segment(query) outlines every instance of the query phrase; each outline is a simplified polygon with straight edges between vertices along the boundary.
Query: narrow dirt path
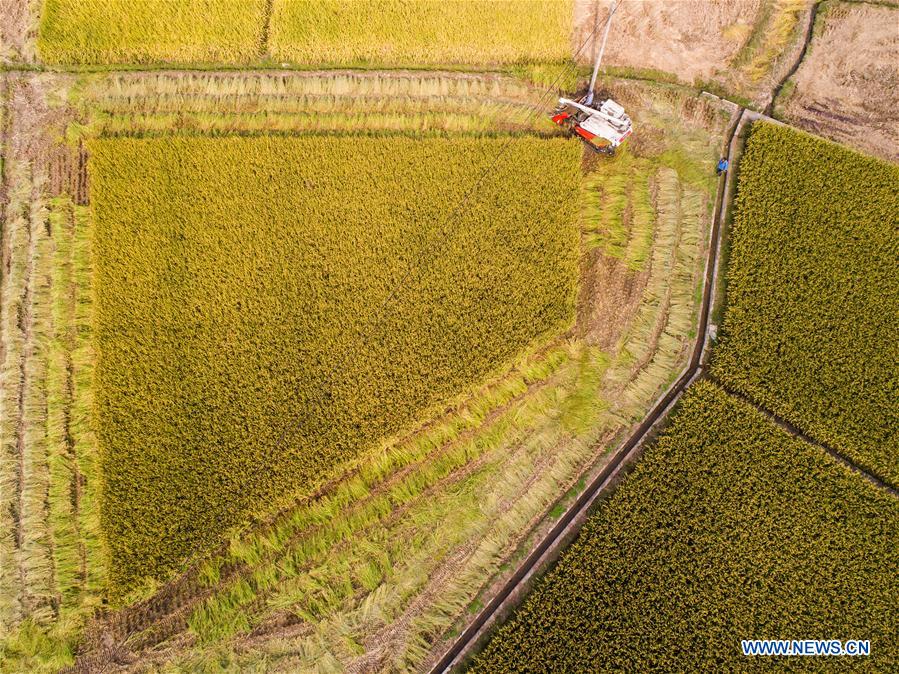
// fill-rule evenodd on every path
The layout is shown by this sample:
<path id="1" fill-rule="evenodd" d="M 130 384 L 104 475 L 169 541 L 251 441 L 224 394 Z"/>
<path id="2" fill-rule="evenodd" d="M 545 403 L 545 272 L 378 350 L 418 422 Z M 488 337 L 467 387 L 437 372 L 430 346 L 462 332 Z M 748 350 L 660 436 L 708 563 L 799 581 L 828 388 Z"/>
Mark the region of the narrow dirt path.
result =
<path id="1" fill-rule="evenodd" d="M 810 8 L 808 21 L 805 30 L 802 46 L 797 58 L 792 65 L 772 91 L 771 98 L 764 110 L 764 115 L 769 116 L 772 114 L 775 103 L 782 89 L 789 80 L 797 71 L 804 59 L 813 35 L 816 16 L 819 3 L 816 1 Z"/>

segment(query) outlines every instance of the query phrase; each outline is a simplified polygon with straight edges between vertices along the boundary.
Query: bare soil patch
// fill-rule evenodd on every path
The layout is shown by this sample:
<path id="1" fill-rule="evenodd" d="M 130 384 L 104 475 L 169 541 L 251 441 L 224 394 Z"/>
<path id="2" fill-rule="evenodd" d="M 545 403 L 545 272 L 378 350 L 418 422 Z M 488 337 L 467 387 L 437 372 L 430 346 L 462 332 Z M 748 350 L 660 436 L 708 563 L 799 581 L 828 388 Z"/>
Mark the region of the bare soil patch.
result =
<path id="1" fill-rule="evenodd" d="M 861 3 L 826 3 L 819 11 L 813 39 L 805 58 L 778 104 L 777 112 L 795 125 L 868 153 L 899 162 L 899 28 L 899 7 Z"/>
<path id="2" fill-rule="evenodd" d="M 739 50 L 751 31 L 761 5 L 760 0 L 723 0 L 715 3 L 704 0 L 681 0 L 677 2 L 650 0 L 623 0 L 617 9 L 604 56 L 604 63 L 613 66 L 662 71 L 676 75 L 682 82 L 691 83 L 698 79 L 709 79 L 718 71 L 724 69 Z M 605 18 L 608 14 L 609 0 L 575 0 L 575 43 L 580 44 L 598 23 L 597 37 L 601 39 Z M 584 51 L 583 62 L 593 62 L 600 42 L 598 38 L 591 49 Z"/>
<path id="3" fill-rule="evenodd" d="M 625 262 L 605 255 L 598 248 L 586 254 L 582 270 L 576 333 L 581 337 L 607 351 L 612 351 L 623 333 L 633 319 L 639 306 L 649 273 L 647 269 L 638 273 L 628 269 Z"/>
<path id="4" fill-rule="evenodd" d="M 35 44 L 40 7 L 40 0 L 0 0 L 0 64 L 34 63 L 36 59 L 36 51 Z"/>
<path id="5" fill-rule="evenodd" d="M 762 109 L 769 103 L 773 91 L 786 75 L 799 57 L 814 0 L 681 0 L 622 0 L 616 11 L 602 64 L 612 72 L 622 70 L 625 75 L 672 81 L 724 93 Z M 581 54 L 583 64 L 593 63 L 599 47 L 611 0 L 575 0 L 573 43 L 579 46 L 596 26 L 593 44 Z"/>

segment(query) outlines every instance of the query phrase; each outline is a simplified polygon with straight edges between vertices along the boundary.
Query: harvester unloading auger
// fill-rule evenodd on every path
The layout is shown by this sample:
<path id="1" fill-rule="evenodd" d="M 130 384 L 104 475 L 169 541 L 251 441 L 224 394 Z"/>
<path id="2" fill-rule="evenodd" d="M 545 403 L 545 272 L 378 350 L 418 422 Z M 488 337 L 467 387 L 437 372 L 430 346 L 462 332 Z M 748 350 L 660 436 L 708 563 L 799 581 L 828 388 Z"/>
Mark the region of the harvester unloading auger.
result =
<path id="1" fill-rule="evenodd" d="M 610 98 L 594 105 L 594 89 L 613 16 L 618 6 L 618 2 L 613 2 L 607 20 L 601 45 L 598 52 L 589 87 L 585 96 L 576 101 L 562 97 L 551 119 L 558 125 L 567 128 L 581 139 L 591 150 L 608 154 L 614 154 L 616 149 L 632 132 L 632 122 L 622 106 Z"/>

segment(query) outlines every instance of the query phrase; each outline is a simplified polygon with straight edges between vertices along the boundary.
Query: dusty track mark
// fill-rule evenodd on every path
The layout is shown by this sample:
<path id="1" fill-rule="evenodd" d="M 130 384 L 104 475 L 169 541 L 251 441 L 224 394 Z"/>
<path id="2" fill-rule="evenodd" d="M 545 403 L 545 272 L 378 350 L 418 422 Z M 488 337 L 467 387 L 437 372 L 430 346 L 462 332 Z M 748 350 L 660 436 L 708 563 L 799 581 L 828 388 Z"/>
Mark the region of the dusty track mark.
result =
<path id="1" fill-rule="evenodd" d="M 629 269 L 624 261 L 606 255 L 597 247 L 586 254 L 582 266 L 576 332 L 578 336 L 606 351 L 613 350 L 619 339 L 636 314 L 649 276 L 648 269 L 637 273 Z"/>
<path id="2" fill-rule="evenodd" d="M 265 0 L 265 4 L 263 10 L 262 31 L 260 43 L 260 58 L 264 60 L 272 55 L 269 46 L 271 31 L 271 26 L 273 10 L 273 4 L 274 0 Z"/>

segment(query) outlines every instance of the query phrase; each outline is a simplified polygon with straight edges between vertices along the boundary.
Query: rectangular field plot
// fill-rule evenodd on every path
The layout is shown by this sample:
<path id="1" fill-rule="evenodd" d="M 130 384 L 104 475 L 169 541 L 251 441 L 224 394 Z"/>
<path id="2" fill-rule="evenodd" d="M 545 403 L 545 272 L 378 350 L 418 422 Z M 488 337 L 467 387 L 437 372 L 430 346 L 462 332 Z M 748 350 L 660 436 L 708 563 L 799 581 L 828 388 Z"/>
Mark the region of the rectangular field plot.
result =
<path id="1" fill-rule="evenodd" d="M 510 138 L 273 136 L 209 138 L 103 139 L 90 142 L 91 197 L 95 230 L 95 283 L 98 360 L 97 410 L 104 482 L 102 522 L 111 552 L 113 582 L 124 587 L 145 575 L 163 573 L 199 545 L 215 541 L 227 527 L 287 496 L 314 488 L 385 435 L 397 431 L 425 409 L 467 389 L 528 346 L 562 330 L 573 321 L 579 245 L 580 146 L 562 139 L 515 137 L 498 165 L 494 158 Z"/>
<path id="2" fill-rule="evenodd" d="M 771 671 L 776 661 L 742 655 L 741 639 L 870 639 L 871 658 L 859 658 L 873 671 L 894 671 L 899 663 L 899 619 L 894 606 L 899 587 L 899 501 L 814 446 L 790 436 L 753 407 L 707 382 L 698 382 L 686 394 L 667 431 L 645 455 L 617 491 L 593 514 L 555 568 L 544 577 L 508 624 L 500 628 L 471 670 L 477 672 L 531 671 L 532 663 L 551 663 L 542 672 L 588 672 L 600 661 L 605 671 Z M 820 658 L 818 667 L 825 671 L 833 658 Z"/>
<path id="3" fill-rule="evenodd" d="M 439 0 L 152 0 L 43 0 L 38 41 L 41 59 L 53 65 L 110 65 L 168 63 L 263 64 L 273 61 L 302 65 L 370 66 L 504 65 L 566 61 L 571 55 L 573 0 L 467 0 L 446 2 Z"/>
<path id="4" fill-rule="evenodd" d="M 258 59 L 263 51 L 264 16 L 265 0 L 43 0 L 38 45 L 41 57 L 46 62 L 56 64 L 102 64 L 172 62 L 214 62 L 247 63 Z"/>
<path id="5" fill-rule="evenodd" d="M 507 64 L 566 60 L 571 54 L 569 36 L 572 28 L 573 4 L 570 0 L 493 0 L 489 1 L 399 0 L 328 0 L 320 1 L 275 0 L 272 15 L 270 49 L 274 59 L 304 64 L 387 65 Z"/>
<path id="6" fill-rule="evenodd" d="M 899 275 L 895 272 L 899 251 L 899 168 L 785 127 L 756 123 L 752 128 L 740 166 L 727 281 L 726 309 L 719 346 L 713 358 L 713 375 L 724 384 L 743 393 L 892 484 L 899 485 L 899 385 L 896 368 L 899 357 Z"/>

